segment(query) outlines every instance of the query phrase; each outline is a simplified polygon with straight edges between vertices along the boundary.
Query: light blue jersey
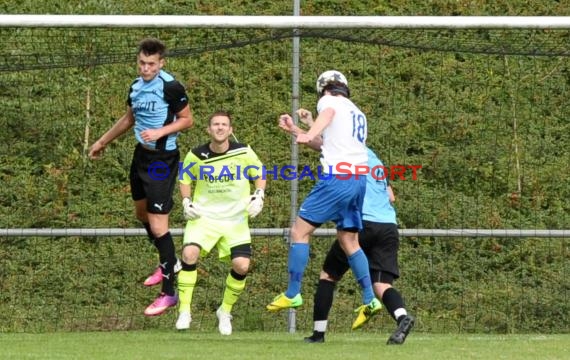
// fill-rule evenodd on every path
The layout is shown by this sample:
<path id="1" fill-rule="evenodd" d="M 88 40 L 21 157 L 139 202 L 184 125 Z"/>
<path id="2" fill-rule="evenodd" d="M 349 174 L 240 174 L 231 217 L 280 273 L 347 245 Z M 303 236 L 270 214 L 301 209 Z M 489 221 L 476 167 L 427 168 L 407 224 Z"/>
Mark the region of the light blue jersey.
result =
<path id="1" fill-rule="evenodd" d="M 162 70 L 161 70 L 157 76 L 149 81 L 145 81 L 139 76 L 133 83 L 130 88 L 127 103 L 132 109 L 135 119 L 134 131 L 136 139 L 142 144 L 160 150 L 175 150 L 178 133 L 171 134 L 159 139 L 155 142 L 144 142 L 140 134 L 143 130 L 160 128 L 174 121 L 176 113 L 182 110 L 188 103 L 188 98 L 184 88 L 173 76 Z"/>
<path id="2" fill-rule="evenodd" d="M 391 223 L 396 224 L 396 212 L 390 201 L 388 190 L 389 183 L 388 178 L 390 175 L 386 173 L 382 162 L 370 148 L 368 148 L 368 167 L 370 168 L 371 174 L 367 176 L 366 191 L 366 196 L 364 197 L 363 210 L 362 209 L 363 220 L 368 221 L 382 223 Z"/>

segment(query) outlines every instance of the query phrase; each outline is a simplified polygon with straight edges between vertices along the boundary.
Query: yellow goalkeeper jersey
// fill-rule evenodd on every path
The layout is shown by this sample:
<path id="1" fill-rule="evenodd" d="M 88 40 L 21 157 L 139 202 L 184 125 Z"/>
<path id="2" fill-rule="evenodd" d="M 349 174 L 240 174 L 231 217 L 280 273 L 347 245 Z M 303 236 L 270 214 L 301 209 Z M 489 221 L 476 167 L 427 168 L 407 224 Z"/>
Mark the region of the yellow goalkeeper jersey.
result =
<path id="1" fill-rule="evenodd" d="M 192 185 L 194 182 L 192 201 L 199 208 L 202 215 L 208 218 L 225 220 L 236 219 L 247 217 L 247 207 L 250 197 L 250 182 L 254 180 L 259 176 L 264 176 L 262 169 L 263 165 L 254 151 L 247 145 L 239 143 L 230 142 L 230 148 L 224 153 L 214 153 L 209 147 L 209 143 L 197 147 L 191 150 L 186 156 L 179 172 L 179 181 L 184 184 Z"/>

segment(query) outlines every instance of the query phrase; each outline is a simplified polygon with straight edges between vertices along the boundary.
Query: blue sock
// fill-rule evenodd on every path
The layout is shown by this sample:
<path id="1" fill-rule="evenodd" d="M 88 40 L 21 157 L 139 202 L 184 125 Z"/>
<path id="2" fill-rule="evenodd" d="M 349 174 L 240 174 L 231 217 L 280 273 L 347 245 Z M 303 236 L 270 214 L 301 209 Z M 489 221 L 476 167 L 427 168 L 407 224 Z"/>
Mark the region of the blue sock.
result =
<path id="1" fill-rule="evenodd" d="M 284 295 L 291 299 L 300 293 L 303 274 L 309 258 L 309 244 L 305 243 L 292 243 L 289 250 L 288 257 L 288 266 L 289 278 L 288 287 Z"/>
<path id="2" fill-rule="evenodd" d="M 362 294 L 363 304 L 368 304 L 375 298 L 370 277 L 369 268 L 369 264 L 367 259 L 362 249 L 360 249 L 348 257 L 348 261 L 354 275 L 363 291 L 362 290 Z"/>

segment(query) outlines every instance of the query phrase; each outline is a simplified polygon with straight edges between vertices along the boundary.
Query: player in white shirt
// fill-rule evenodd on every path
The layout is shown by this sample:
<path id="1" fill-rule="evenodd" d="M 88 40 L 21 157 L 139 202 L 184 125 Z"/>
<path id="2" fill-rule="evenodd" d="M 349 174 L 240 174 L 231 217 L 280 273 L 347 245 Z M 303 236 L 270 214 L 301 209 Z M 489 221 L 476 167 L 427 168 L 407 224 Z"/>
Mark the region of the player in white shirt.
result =
<path id="1" fill-rule="evenodd" d="M 311 147 L 317 143 L 321 150 L 321 163 L 324 168 L 322 172 L 333 175 L 320 179 L 303 202 L 291 231 L 292 242 L 289 250 L 288 263 L 289 282 L 287 290 L 275 297 L 267 307 L 270 312 L 301 306 L 303 302 L 300 291 L 302 279 L 309 257 L 309 236 L 322 224 L 329 221 L 335 222 L 339 241 L 355 277 L 362 289 L 362 305 L 357 309 L 358 315 L 351 328 L 358 329 L 381 309 L 381 303 L 374 295 L 368 268 L 368 261 L 358 242 L 358 233 L 362 228 L 362 206 L 366 188 L 366 175 L 356 175 L 356 166 L 366 166 L 368 158 L 366 146 L 367 128 L 366 116 L 362 112 L 349 98 L 350 94 L 346 77 L 338 71 L 330 70 L 323 73 L 318 77 L 316 86 L 319 97 L 317 108 L 318 116 L 308 132 L 296 134 L 297 142 Z M 291 116 L 283 113 L 278 121 L 291 121 Z M 304 110 L 299 116 L 313 119 L 311 113 Z"/>

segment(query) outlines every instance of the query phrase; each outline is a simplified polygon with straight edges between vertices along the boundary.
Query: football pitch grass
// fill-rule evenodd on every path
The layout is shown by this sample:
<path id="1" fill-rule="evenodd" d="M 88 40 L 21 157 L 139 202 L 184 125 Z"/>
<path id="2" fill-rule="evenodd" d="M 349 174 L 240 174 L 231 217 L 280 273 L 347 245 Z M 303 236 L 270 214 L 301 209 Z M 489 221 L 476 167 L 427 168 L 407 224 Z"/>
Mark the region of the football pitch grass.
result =
<path id="1" fill-rule="evenodd" d="M 325 360 L 342 359 L 395 359 L 399 360 L 422 359 L 468 360 L 473 359 L 508 359 L 527 360 L 570 359 L 570 334 L 550 335 L 530 334 L 526 335 L 436 334 L 412 333 L 403 346 L 385 346 L 388 334 L 356 332 L 328 334 L 325 344 L 306 344 L 302 340 L 307 334 L 297 333 L 293 334 L 273 332 L 237 332 L 230 336 L 222 336 L 217 333 L 162 331 L 118 331 L 114 332 L 89 332 L 28 334 L 24 333 L 0 333 L 0 359 L 189 359 L 276 359 L 281 360 L 294 359 Z"/>

